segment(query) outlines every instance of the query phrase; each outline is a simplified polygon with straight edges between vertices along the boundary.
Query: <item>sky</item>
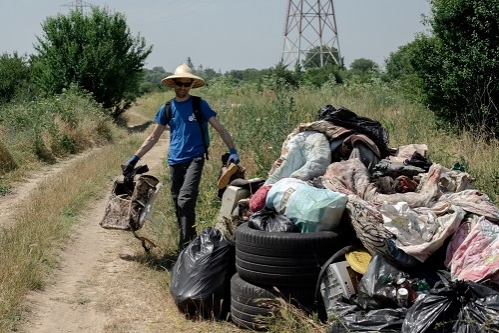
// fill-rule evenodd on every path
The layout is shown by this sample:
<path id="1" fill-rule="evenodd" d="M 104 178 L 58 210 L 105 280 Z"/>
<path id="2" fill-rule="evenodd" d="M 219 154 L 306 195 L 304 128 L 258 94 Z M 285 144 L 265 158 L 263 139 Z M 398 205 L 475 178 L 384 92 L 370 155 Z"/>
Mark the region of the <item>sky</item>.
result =
<path id="1" fill-rule="evenodd" d="M 283 56 L 283 51 L 292 51 L 290 44 L 284 45 L 284 35 L 288 13 L 288 3 L 299 4 L 298 0 L 100 0 L 2 0 L 0 15 L 0 54 L 16 52 L 21 55 L 34 53 L 33 45 L 37 43 L 36 37 L 43 37 L 42 24 L 46 18 L 68 13 L 72 5 L 78 3 L 108 8 L 112 11 L 124 13 L 131 35 L 144 37 L 147 45 L 153 45 L 153 51 L 146 60 L 144 68 L 162 67 L 168 72 L 172 72 L 189 57 L 195 67 L 210 68 L 222 73 L 233 70 L 273 68 Z M 430 6 L 427 0 L 333 0 L 337 36 L 329 29 L 330 34 L 325 39 L 338 47 L 347 67 L 356 59 L 363 58 L 372 60 L 381 66 L 391 53 L 414 39 L 416 34 L 428 30 L 422 23 L 422 16 L 430 14 Z M 290 28 L 290 40 L 297 40 L 299 35 L 297 28 Z M 316 4 L 320 1 L 304 0 L 304 4 Z"/>

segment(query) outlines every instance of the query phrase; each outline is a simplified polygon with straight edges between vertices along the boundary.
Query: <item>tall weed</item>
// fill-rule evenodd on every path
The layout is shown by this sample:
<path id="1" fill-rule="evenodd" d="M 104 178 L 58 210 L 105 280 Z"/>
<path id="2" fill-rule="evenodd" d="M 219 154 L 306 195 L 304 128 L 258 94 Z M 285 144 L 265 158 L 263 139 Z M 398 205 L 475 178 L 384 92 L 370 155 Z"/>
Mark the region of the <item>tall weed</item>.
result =
<path id="1" fill-rule="evenodd" d="M 41 165 L 55 163 L 57 159 L 81 152 L 89 148 L 98 146 L 108 142 L 118 135 L 113 126 L 110 116 L 97 104 L 92 100 L 91 96 L 73 87 L 57 97 L 34 101 L 4 104 L 0 106 L 0 129 L 2 133 L 1 142 L 8 148 L 14 165 L 21 166 L 14 172 L 10 172 L 4 176 L 8 181 L 19 180 L 25 172 L 37 168 Z"/>
<path id="2" fill-rule="evenodd" d="M 396 91 L 376 81 L 355 85 L 337 86 L 333 84 L 325 86 L 321 89 L 308 87 L 295 90 L 267 83 L 236 87 L 223 81 L 192 92 L 207 100 L 214 110 L 218 112 L 218 118 L 231 134 L 241 155 L 241 165 L 245 167 L 247 178 L 258 177 L 266 178 L 269 168 L 281 153 L 281 147 L 288 134 L 300 123 L 314 121 L 320 108 L 326 105 L 343 106 L 362 116 L 377 120 L 389 130 L 391 147 L 421 142 L 428 146 L 428 156 L 434 162 L 449 168 L 457 161 L 476 179 L 476 187 L 482 190 L 496 202 L 499 198 L 498 181 L 499 143 L 483 135 L 446 132 L 440 128 L 432 113 L 420 105 L 412 104 Z M 64 241 L 76 216 L 88 199 L 96 196 L 101 187 L 87 181 L 98 174 L 90 159 L 70 174 L 78 175 L 81 185 L 75 186 L 73 178 L 61 179 L 58 187 L 47 186 L 45 192 L 34 195 L 32 206 L 18 215 L 17 230 L 3 232 L 0 236 L 2 249 L 0 257 L 2 268 L 0 273 L 0 329 L 14 323 L 19 314 L 22 297 L 26 291 L 41 286 L 47 270 L 55 264 L 54 247 Z M 1 141 L 8 149 L 15 163 L 34 166 L 41 161 L 33 151 L 35 140 L 39 140 L 38 145 L 56 157 L 106 142 L 116 136 L 106 115 L 96 106 L 80 95 L 70 92 L 58 99 L 5 107 L 0 111 Z M 217 195 L 216 183 L 221 166 L 220 157 L 227 149 L 217 133 L 210 129 L 211 142 L 210 159 L 206 164 L 202 180 L 198 205 L 198 230 L 215 225 L 220 205 Z M 160 175 L 165 187 L 156 202 L 154 213 L 157 225 L 146 224 L 144 231 L 156 233 L 153 237 L 160 249 L 159 262 L 167 267 L 173 262 L 167 262 L 168 254 L 174 253 L 178 239 L 178 233 L 169 191 L 168 171 Z M 309 333 L 321 331 L 323 326 L 307 316 L 298 322 L 296 312 L 289 317 L 284 313 L 269 330 L 273 332 L 289 331 Z M 139 100 L 140 112 L 125 114 L 125 117 L 140 117 L 145 123 L 152 120 L 157 109 L 173 95 L 169 92 L 148 95 Z M 120 150 L 111 148 L 98 158 L 113 163 L 123 160 L 136 150 L 141 140 L 134 138 L 125 143 Z M 100 184 L 110 180 L 108 174 L 97 177 Z M 18 171 L 7 172 L 6 177 Z M 57 200 L 46 201 L 47 196 Z M 42 205 L 40 196 L 45 198 Z M 283 304 L 285 310 L 292 311 Z"/>

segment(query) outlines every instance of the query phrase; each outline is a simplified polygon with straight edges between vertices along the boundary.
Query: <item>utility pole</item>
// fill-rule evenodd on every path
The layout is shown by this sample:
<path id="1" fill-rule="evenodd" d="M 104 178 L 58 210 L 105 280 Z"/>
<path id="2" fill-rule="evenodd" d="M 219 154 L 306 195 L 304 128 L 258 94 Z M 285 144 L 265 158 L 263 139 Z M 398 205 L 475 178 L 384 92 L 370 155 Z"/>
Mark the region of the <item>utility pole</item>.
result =
<path id="1" fill-rule="evenodd" d="M 306 66 L 308 61 L 312 59 L 319 59 L 320 67 L 324 66 L 327 61 L 334 61 L 337 65 L 342 65 L 335 14 L 333 4 L 333 0 L 288 0 L 287 14 L 281 60 L 284 65 L 294 65 L 297 63 L 302 66 Z M 306 58 L 308 53 L 309 59 Z"/>
<path id="2" fill-rule="evenodd" d="M 70 7 L 70 10 L 76 10 L 80 12 L 80 13 L 84 13 L 83 12 L 84 7 L 92 7 L 93 5 L 84 1 L 80 0 L 76 0 L 74 1 L 63 5 L 61 6 Z"/>

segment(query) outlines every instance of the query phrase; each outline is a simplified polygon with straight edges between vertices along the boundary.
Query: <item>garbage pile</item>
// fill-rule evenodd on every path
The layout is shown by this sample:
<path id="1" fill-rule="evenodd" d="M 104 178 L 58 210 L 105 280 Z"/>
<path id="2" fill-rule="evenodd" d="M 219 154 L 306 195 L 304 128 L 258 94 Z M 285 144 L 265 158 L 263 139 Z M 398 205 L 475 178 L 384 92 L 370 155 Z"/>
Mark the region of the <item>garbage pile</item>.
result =
<path id="1" fill-rule="evenodd" d="M 273 316 L 272 300 L 279 296 L 320 313 L 323 320 L 329 320 L 328 332 L 396 331 L 403 332 L 499 332 L 499 209 L 485 194 L 474 188 L 472 177 L 457 163 L 450 169 L 428 160 L 426 144 L 412 144 L 394 149 L 388 148 L 388 132 L 379 122 L 356 114 L 346 108 L 327 105 L 319 110 L 317 120 L 310 123 L 302 123 L 291 132 L 283 143 L 281 155 L 274 163 L 265 182 L 245 182 L 259 186 L 247 190 L 245 199 L 225 200 L 231 205 L 222 218 L 239 217 L 242 222 L 234 232 L 235 270 L 230 283 L 230 311 L 232 319 L 238 326 L 254 329 L 265 329 L 263 318 Z"/>

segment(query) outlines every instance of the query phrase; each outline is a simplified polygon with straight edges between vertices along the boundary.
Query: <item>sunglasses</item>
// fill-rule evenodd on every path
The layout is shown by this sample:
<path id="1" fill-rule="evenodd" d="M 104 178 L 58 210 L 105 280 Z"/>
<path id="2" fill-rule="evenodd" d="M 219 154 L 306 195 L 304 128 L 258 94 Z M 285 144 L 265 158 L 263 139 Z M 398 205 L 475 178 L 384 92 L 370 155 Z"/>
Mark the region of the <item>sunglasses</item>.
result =
<path id="1" fill-rule="evenodd" d="M 174 84 L 179 87 L 190 87 L 193 83 L 193 81 L 187 83 L 174 80 L 173 79 Z"/>

